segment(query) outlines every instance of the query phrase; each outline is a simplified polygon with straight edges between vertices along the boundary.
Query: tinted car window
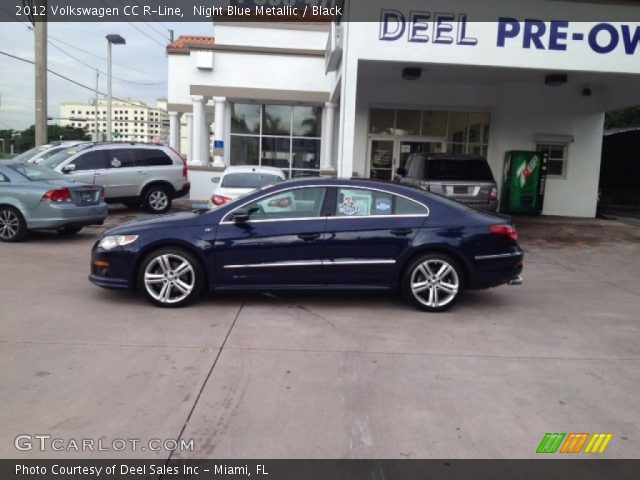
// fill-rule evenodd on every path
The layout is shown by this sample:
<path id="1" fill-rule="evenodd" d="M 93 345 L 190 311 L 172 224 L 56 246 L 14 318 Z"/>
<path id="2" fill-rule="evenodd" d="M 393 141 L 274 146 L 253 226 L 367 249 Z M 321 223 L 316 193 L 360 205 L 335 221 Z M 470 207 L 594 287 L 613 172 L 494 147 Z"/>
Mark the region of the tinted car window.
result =
<path id="1" fill-rule="evenodd" d="M 481 159 L 454 159 L 439 158 L 437 159 L 428 159 L 427 176 L 428 180 L 437 181 L 475 181 L 492 182 L 494 181 L 492 173 L 486 161 Z"/>
<path id="2" fill-rule="evenodd" d="M 304 188 L 302 189 L 291 190 L 274 194 L 245 206 L 251 220 L 270 220 L 299 218 L 320 217 L 326 192 L 326 188 Z"/>
<path id="3" fill-rule="evenodd" d="M 75 155 L 81 151 L 91 147 L 91 144 L 81 145 L 72 147 L 61 151 L 55 154 L 41 162 L 41 164 L 49 168 L 53 169 L 57 167 L 65 161 L 71 157 Z"/>
<path id="4" fill-rule="evenodd" d="M 141 166 L 140 160 L 138 159 L 136 154 L 136 150 L 130 149 L 118 149 L 114 150 L 110 150 L 109 153 L 108 166 L 111 168 L 123 168 Z"/>
<path id="5" fill-rule="evenodd" d="M 338 193 L 335 215 L 339 217 L 385 216 L 398 215 L 427 215 L 426 208 L 410 200 L 388 193 L 374 190 L 341 188 Z"/>
<path id="6" fill-rule="evenodd" d="M 172 159 L 163 151 L 159 149 L 139 149 L 132 151 L 134 154 L 139 165 L 148 166 L 171 166 L 173 163 Z"/>
<path id="7" fill-rule="evenodd" d="M 224 176 L 221 185 L 224 188 L 247 188 L 256 189 L 283 181 L 279 176 L 271 174 L 255 173 L 233 173 Z"/>
<path id="8" fill-rule="evenodd" d="M 79 156 L 71 162 L 75 165 L 75 171 L 94 170 L 101 169 L 105 169 L 105 158 L 104 151 L 100 150 L 95 150 L 83 154 Z"/>

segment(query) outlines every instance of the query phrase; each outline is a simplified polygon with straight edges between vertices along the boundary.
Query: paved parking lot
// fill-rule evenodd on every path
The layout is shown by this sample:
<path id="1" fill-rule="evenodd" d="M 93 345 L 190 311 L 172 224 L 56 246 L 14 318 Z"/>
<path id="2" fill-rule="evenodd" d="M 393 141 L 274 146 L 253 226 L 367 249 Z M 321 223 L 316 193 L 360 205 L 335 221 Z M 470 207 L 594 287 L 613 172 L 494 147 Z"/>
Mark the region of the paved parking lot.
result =
<path id="1" fill-rule="evenodd" d="M 525 251 L 525 285 L 468 293 L 450 313 L 431 315 L 412 309 L 398 295 L 362 293 L 250 295 L 213 293 L 184 311 L 152 308 L 140 295 L 105 291 L 88 283 L 89 250 L 102 228 L 90 228 L 70 239 L 42 233 L 21 244 L 0 244 L 0 457 L 50 457 L 93 458 L 134 457 L 167 458 L 169 452 L 18 452 L 13 445 L 17 434 L 47 434 L 64 439 L 142 439 L 193 439 L 195 451 L 174 456 L 233 458 L 531 458 L 545 432 L 612 432 L 614 436 L 605 456 L 640 458 L 640 236 L 638 227 L 597 220 L 517 219 Z M 116 208 L 109 222 L 117 222 L 136 213 Z"/>

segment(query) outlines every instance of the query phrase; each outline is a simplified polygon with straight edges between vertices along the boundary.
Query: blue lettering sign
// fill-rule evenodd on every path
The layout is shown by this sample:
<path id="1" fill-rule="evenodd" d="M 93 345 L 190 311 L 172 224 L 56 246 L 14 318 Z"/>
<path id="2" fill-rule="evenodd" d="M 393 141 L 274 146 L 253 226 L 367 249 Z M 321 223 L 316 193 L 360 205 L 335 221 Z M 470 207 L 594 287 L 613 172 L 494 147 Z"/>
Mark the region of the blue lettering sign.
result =
<path id="1" fill-rule="evenodd" d="M 428 23 L 431 17 L 430 13 L 426 12 L 410 12 L 410 21 L 409 42 L 426 43 L 429 41 L 429 37 L 427 33 L 428 29 Z"/>
<path id="2" fill-rule="evenodd" d="M 397 40 L 403 36 L 406 28 L 406 20 L 403 14 L 396 10 L 389 10 L 383 9 L 381 12 L 380 40 L 391 41 Z"/>
<path id="3" fill-rule="evenodd" d="M 520 31 L 520 22 L 515 19 L 503 17 L 499 19 L 498 26 L 498 36 L 497 47 L 504 47 L 507 38 L 515 38 L 519 35 Z"/>
<path id="4" fill-rule="evenodd" d="M 600 23 L 591 30 L 589 34 L 588 41 L 591 48 L 594 52 L 601 54 L 605 54 L 614 50 L 617 46 L 619 42 L 619 34 L 615 27 L 607 23 Z M 599 42 L 598 37 L 601 32 L 605 32 L 609 34 L 608 42 L 605 44 Z"/>

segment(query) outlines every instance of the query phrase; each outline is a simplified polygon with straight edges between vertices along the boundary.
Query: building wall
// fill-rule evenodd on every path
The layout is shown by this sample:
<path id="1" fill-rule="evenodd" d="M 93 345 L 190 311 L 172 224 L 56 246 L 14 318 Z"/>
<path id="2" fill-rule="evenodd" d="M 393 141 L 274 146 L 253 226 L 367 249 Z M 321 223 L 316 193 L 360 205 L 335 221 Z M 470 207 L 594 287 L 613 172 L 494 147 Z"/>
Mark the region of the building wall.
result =
<path id="1" fill-rule="evenodd" d="M 158 100 L 156 107 L 150 107 L 143 102 L 133 101 L 127 103 L 114 100 L 112 104 L 112 129 L 119 132 L 120 136 L 113 138 L 117 141 L 144 142 L 167 141 L 168 133 L 168 128 L 165 124 L 168 120 L 166 100 Z M 88 134 L 93 135 L 95 127 L 95 110 L 93 105 L 86 103 L 79 103 L 65 102 L 60 105 L 60 125 L 86 129 Z M 107 130 L 107 100 L 99 100 L 98 105 L 98 128 L 102 138 L 106 138 Z"/>

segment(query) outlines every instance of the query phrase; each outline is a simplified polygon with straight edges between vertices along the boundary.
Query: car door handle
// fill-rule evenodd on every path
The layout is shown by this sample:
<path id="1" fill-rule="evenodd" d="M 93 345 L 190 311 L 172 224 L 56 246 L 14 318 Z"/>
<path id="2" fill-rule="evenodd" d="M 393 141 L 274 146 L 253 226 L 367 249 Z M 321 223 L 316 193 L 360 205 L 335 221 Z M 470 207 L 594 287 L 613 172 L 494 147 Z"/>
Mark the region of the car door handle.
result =
<path id="1" fill-rule="evenodd" d="M 143 175 L 146 174 L 146 171 L 142 170 L 138 170 L 137 172 L 139 175 Z"/>
<path id="2" fill-rule="evenodd" d="M 412 233 L 412 229 L 407 229 L 397 229 L 391 230 L 391 234 L 397 236 L 407 236 L 411 234 Z"/>
<path id="3" fill-rule="evenodd" d="M 309 242 L 314 241 L 320 238 L 321 237 L 321 233 L 314 233 L 310 234 L 302 234 L 298 235 L 298 238 L 305 241 Z"/>

